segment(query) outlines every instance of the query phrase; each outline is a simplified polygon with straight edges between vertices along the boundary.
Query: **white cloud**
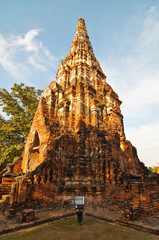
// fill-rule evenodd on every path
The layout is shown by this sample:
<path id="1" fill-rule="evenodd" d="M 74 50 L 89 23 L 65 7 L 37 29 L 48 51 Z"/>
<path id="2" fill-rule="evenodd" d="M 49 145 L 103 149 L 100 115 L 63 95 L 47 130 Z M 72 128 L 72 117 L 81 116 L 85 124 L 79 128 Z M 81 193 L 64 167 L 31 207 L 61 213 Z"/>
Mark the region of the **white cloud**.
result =
<path id="1" fill-rule="evenodd" d="M 155 51 L 157 55 L 156 49 L 156 45 L 157 47 L 159 43 L 159 19 L 158 10 L 155 6 L 151 6 L 149 10 L 148 11 L 147 15 L 143 22 L 143 29 L 137 43 L 138 43 L 139 48 L 140 52 L 142 50 L 144 51 L 145 49 L 149 50 L 149 54 L 151 50 L 152 52 L 154 55 Z"/>
<path id="2" fill-rule="evenodd" d="M 126 134 L 128 139 L 131 139 L 131 141 L 135 147 L 137 147 L 139 158 L 142 161 L 148 166 L 157 166 L 159 162 L 159 122 L 157 122 L 153 124 L 144 125 L 138 128 L 137 127 L 127 128 L 126 130 Z"/>
<path id="3" fill-rule="evenodd" d="M 139 112 L 144 114 L 147 110 L 150 105 L 159 103 L 159 72 L 158 68 L 159 64 L 158 51 L 157 51 L 159 44 L 159 16 L 155 13 L 157 13 L 157 9 L 155 7 L 151 7 L 148 12 L 147 15 L 142 24 L 142 30 L 139 37 L 136 41 L 136 44 L 134 48 L 134 53 L 131 57 L 131 61 L 126 64 L 127 70 L 126 69 L 127 74 L 132 82 L 130 89 L 127 84 L 127 88 L 124 94 L 124 99 L 127 100 L 128 107 L 126 111 L 130 116 L 138 114 Z M 135 70 L 133 75 L 132 70 Z M 130 107 L 131 111 L 128 111 Z M 131 74 L 130 76 L 129 71 Z"/>
<path id="4" fill-rule="evenodd" d="M 139 159 L 144 162 L 148 166 L 153 166 L 158 164 L 159 160 L 159 111 L 158 113 L 159 105 L 159 51 L 158 53 L 159 45 L 159 15 L 158 13 L 159 9 L 153 6 L 148 9 L 146 16 L 141 21 L 134 21 L 134 17 L 130 27 L 136 28 L 136 22 L 140 25 L 138 35 L 134 36 L 129 35 L 130 40 L 127 45 L 125 41 L 119 43 L 117 38 L 116 40 L 116 45 L 120 44 L 120 50 L 118 56 L 110 56 L 107 62 L 103 63 L 104 72 L 108 75 L 108 81 L 117 93 L 123 102 L 122 107 L 122 112 L 124 116 L 124 122 L 128 126 L 135 126 L 125 128 L 126 137 L 131 141 L 138 151 Z M 127 25 L 125 29 L 130 29 Z M 124 28 L 123 35 L 126 32 Z"/>
<path id="5" fill-rule="evenodd" d="M 50 68 L 54 68 L 57 61 L 55 57 L 51 54 L 45 46 L 43 46 L 42 42 L 38 39 L 37 38 L 41 30 L 37 29 L 33 29 L 23 35 L 14 35 L 6 36 L 0 35 L 0 64 L 4 70 L 8 72 L 8 73 L 16 78 L 16 79 L 19 78 L 24 80 L 31 76 L 34 76 L 34 71 L 43 72 L 51 71 L 50 70 Z"/>
<path id="6" fill-rule="evenodd" d="M 122 51 L 127 53 L 123 57 L 122 52 L 116 59 L 116 56 L 110 57 L 107 62 L 103 63 L 104 70 L 108 76 L 108 81 L 114 88 L 123 102 L 123 106 L 122 107 L 124 116 L 131 117 L 138 117 L 144 115 L 149 107 L 153 104 L 159 104 L 159 59 L 158 55 L 159 37 L 159 20 L 158 9 L 153 5 L 147 12 L 147 14 L 143 21 L 139 21 L 138 24 L 140 24 L 140 31 L 136 37 L 136 39 L 133 35 L 133 41 L 131 41 L 131 48 L 129 42 L 128 44 L 129 48 L 125 51 L 126 47 L 125 42 L 120 42 L 120 49 L 124 49 Z M 132 26 L 135 27 L 135 26 L 132 22 Z M 125 30 L 122 31 L 125 33 Z M 131 38 L 131 34 L 129 37 Z"/>
<path id="7" fill-rule="evenodd" d="M 37 62 L 37 57 L 39 56 L 36 55 L 32 55 L 28 57 L 28 61 L 26 61 L 36 69 L 38 69 L 42 71 L 46 71 L 47 69 L 45 65 L 41 63 L 43 62 L 38 60 Z"/>
<path id="8" fill-rule="evenodd" d="M 8 43 L 4 38 L 4 37 L 0 35 L 0 63 L 1 65 L 6 71 L 10 71 L 11 73 L 15 73 L 17 69 L 18 66 L 20 69 L 20 63 L 18 64 L 17 62 L 17 67 L 14 63 L 13 57 L 12 55 L 12 51 L 14 50 L 9 51 L 8 48 Z"/>
<path id="9" fill-rule="evenodd" d="M 141 75 L 144 77 L 140 79 L 139 78 L 139 82 L 129 89 L 129 88 L 126 89 L 128 90 L 124 92 L 123 97 L 123 110 L 128 118 L 137 117 L 135 118 L 140 118 L 143 116 L 147 116 L 148 112 L 151 108 L 151 107 L 159 104 L 159 72 L 157 72 L 147 76 Z"/>
<path id="10" fill-rule="evenodd" d="M 35 37 L 39 34 L 40 30 L 36 29 L 32 29 L 34 30 L 31 30 L 24 35 L 24 37 L 18 36 L 16 36 L 14 42 L 12 43 L 16 46 L 20 46 L 24 47 L 24 50 L 27 51 L 38 52 L 40 46 L 40 42 L 36 42 L 35 39 Z M 14 36 L 13 37 L 14 39 Z"/>

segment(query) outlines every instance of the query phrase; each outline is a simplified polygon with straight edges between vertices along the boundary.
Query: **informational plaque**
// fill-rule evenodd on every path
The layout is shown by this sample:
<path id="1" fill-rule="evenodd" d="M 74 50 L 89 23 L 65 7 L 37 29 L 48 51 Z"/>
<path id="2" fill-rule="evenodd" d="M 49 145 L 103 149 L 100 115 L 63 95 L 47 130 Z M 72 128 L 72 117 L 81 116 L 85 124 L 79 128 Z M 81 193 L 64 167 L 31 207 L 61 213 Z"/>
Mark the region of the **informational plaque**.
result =
<path id="1" fill-rule="evenodd" d="M 85 204 L 85 196 L 75 196 L 75 200 L 74 198 L 75 202 L 75 208 L 78 209 L 83 209 Z"/>

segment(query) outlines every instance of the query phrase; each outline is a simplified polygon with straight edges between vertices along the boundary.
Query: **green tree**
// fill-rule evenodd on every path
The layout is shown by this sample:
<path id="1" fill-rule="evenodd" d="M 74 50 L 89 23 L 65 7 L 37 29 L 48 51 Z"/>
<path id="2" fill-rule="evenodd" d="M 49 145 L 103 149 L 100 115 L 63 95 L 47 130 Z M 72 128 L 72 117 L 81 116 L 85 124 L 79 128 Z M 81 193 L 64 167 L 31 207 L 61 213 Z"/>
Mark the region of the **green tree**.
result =
<path id="1" fill-rule="evenodd" d="M 149 170 L 153 173 L 157 173 L 158 167 L 159 166 L 154 166 L 152 167 L 148 167 Z"/>
<path id="2" fill-rule="evenodd" d="M 0 115 L 0 170 L 4 168 L 8 164 L 6 163 L 12 162 L 18 158 L 22 153 L 24 149 L 24 145 L 35 113 L 38 103 L 40 97 L 43 91 L 38 89 L 37 90 L 33 87 L 29 87 L 22 84 L 16 84 L 11 88 L 11 92 L 9 92 L 5 89 L 0 89 L 0 105 L 5 116 Z"/>

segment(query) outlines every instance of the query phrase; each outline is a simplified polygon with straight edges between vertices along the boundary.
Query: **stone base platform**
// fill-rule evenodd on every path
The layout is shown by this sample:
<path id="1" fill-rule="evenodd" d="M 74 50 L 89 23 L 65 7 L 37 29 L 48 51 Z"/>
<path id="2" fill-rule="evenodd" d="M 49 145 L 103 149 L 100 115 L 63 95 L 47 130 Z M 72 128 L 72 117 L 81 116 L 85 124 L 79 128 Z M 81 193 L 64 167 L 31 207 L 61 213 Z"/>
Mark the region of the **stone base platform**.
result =
<path id="1" fill-rule="evenodd" d="M 76 213 L 74 209 L 69 210 L 65 209 L 57 210 L 50 209 L 47 209 L 43 210 L 39 210 L 35 211 L 35 220 L 31 222 L 27 223 L 21 223 L 19 219 L 19 216 L 13 217 L 12 219 L 8 219 L 1 215 L 0 216 L 0 235 L 1 235 L 28 228 L 46 223 L 51 222 L 62 221 L 67 219 L 76 215 Z M 122 220 L 120 211 L 111 211 L 107 209 L 101 210 L 96 209 L 94 210 L 85 210 L 84 213 L 84 218 L 88 217 L 92 217 L 99 220 L 116 223 L 122 225 L 142 231 L 144 231 L 157 235 L 159 235 L 159 214 L 157 214 L 151 217 L 144 217 L 134 221 L 128 221 Z"/>

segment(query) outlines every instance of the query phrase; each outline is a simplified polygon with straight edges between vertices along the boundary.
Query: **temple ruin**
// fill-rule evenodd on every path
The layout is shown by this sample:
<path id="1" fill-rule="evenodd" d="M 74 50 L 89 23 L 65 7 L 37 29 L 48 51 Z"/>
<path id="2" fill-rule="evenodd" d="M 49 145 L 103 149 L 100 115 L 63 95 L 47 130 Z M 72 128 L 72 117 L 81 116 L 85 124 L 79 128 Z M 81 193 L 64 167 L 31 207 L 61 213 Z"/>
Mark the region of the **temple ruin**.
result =
<path id="1" fill-rule="evenodd" d="M 23 155 L 14 163 L 9 165 L 0 174 L 0 210 L 5 213 L 6 209 L 16 209 L 39 206 L 42 207 L 50 206 L 54 208 L 58 208 L 65 207 L 70 208 L 74 207 L 74 195 L 84 195 L 86 199 L 86 208 L 104 208 L 124 210 L 132 210 L 139 215 L 152 215 L 159 210 L 159 175 L 151 173 L 138 158 L 136 149 L 126 138 L 124 133 L 123 118 L 120 108 L 121 102 L 117 94 L 107 82 L 106 77 L 99 63 L 94 54 L 92 46 L 88 36 L 84 19 L 80 18 L 78 21 L 77 29 L 69 52 L 66 58 L 62 60 L 57 71 L 56 81 L 52 81 L 50 85 L 46 87 L 45 91 L 40 100 L 26 143 Z"/>

